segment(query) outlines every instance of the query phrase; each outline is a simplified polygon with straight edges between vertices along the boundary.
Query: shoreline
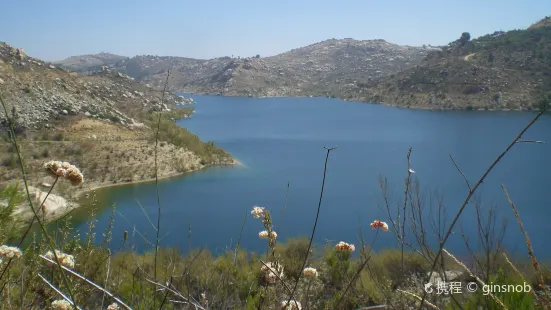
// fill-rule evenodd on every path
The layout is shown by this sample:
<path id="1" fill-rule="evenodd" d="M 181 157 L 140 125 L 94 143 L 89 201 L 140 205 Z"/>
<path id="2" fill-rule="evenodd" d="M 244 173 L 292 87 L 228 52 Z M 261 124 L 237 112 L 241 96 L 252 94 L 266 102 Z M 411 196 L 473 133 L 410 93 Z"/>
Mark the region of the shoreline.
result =
<path id="1" fill-rule="evenodd" d="M 128 185 L 134 185 L 138 184 L 155 182 L 156 180 L 154 177 L 149 179 L 145 179 L 127 182 L 122 182 L 107 184 L 99 184 L 85 189 L 79 190 L 76 195 L 78 200 L 82 199 L 86 194 L 89 194 L 94 191 L 112 187 L 116 187 Z M 210 167 L 219 166 L 245 166 L 243 163 L 234 158 L 232 163 L 224 164 L 220 164 L 204 166 L 198 169 L 188 171 L 184 172 L 180 172 L 172 173 L 158 177 L 157 180 L 164 180 L 177 177 L 184 176 L 187 174 L 195 173 Z"/>
<path id="2" fill-rule="evenodd" d="M 379 105 L 390 107 L 413 110 L 432 111 L 445 111 L 468 112 L 540 112 L 539 108 L 526 109 L 510 108 L 476 108 L 471 109 L 465 108 L 450 108 L 438 107 L 427 105 L 414 106 L 400 105 L 383 102 L 375 102 L 365 101 L 355 98 L 345 98 L 322 96 L 311 96 L 307 95 L 289 96 L 260 96 L 252 95 L 252 96 L 237 94 L 208 93 L 204 92 L 188 92 L 178 91 L 175 93 L 180 93 L 190 95 L 211 96 L 232 97 L 253 98 L 257 99 L 274 98 L 323 98 L 340 100 L 346 102 Z"/>
<path id="3" fill-rule="evenodd" d="M 70 201 L 66 198 L 62 196 L 58 196 L 66 201 L 64 205 L 59 205 L 54 209 L 49 210 L 49 216 L 46 216 L 44 223 L 48 224 L 64 217 L 75 210 L 87 206 L 81 202 L 92 197 L 90 194 L 98 190 L 114 187 L 124 186 L 155 182 L 155 178 L 147 179 L 126 182 L 121 182 L 109 184 L 99 184 L 93 185 L 89 188 L 83 188 L 76 191 L 74 200 Z M 167 175 L 160 176 L 157 180 L 164 180 L 177 177 L 182 177 L 188 174 L 195 173 L 210 167 L 219 166 L 246 166 L 237 159 L 233 159 L 233 163 L 202 166 L 204 167 L 198 169 L 179 173 L 171 173 Z M 28 223 L 28 218 L 32 218 L 29 211 L 24 208 L 19 214 L 17 222 L 19 222 L 20 229 L 23 229 Z M 48 200 L 58 195 L 50 194 Z M 39 189 L 35 188 L 41 192 L 46 193 Z"/>

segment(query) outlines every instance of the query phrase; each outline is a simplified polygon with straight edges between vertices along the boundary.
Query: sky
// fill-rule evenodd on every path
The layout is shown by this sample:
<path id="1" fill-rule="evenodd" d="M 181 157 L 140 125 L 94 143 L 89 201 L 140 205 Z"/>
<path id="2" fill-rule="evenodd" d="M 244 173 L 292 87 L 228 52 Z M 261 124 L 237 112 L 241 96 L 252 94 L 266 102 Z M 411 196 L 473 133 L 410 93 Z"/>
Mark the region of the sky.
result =
<path id="1" fill-rule="evenodd" d="M 28 55 L 48 61 L 60 60 L 70 56 L 106 52 L 127 56 L 141 55 L 178 56 L 205 59 L 226 56 L 270 56 L 331 38 L 352 38 L 360 40 L 379 39 L 402 45 L 444 45 L 458 38 L 462 32 L 470 32 L 473 38 L 499 30 L 509 30 L 526 28 L 538 20 L 551 14 L 551 0 L 365 0 L 194 0 L 93 0 L 88 1 L 66 0 L 4 0 L 1 6 L 0 40 L 24 49 Z"/>

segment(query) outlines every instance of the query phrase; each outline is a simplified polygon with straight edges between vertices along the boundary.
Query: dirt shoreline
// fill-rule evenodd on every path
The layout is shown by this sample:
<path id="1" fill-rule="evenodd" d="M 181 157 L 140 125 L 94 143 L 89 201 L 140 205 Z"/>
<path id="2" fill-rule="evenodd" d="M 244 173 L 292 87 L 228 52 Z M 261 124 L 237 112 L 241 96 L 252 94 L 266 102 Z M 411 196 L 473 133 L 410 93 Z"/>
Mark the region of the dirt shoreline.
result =
<path id="1" fill-rule="evenodd" d="M 76 195 L 78 198 L 82 198 L 83 195 L 89 194 L 97 190 L 113 187 L 115 187 L 138 184 L 155 182 L 155 178 L 148 178 L 150 179 L 145 179 L 127 182 L 110 183 L 106 183 L 94 185 L 88 188 L 84 188 L 78 191 Z M 232 163 L 224 164 L 210 165 L 197 169 L 184 172 L 171 173 L 166 175 L 160 176 L 158 177 L 158 181 L 173 178 L 200 171 L 210 167 L 219 166 L 245 166 L 238 160 L 234 158 Z"/>
<path id="2" fill-rule="evenodd" d="M 92 193 L 98 190 L 113 187 L 155 182 L 155 178 L 146 179 L 128 182 L 108 183 L 94 183 L 89 187 L 84 187 L 76 191 L 74 200 L 69 200 L 65 197 L 53 194 L 49 194 L 46 204 L 50 206 L 45 218 L 45 223 L 50 223 L 64 217 L 74 210 L 84 207 L 85 205 L 81 203 L 83 199 L 88 199 Z M 233 162 L 226 164 L 210 165 L 194 170 L 178 173 L 172 173 L 158 177 L 158 180 L 165 180 L 171 178 L 182 176 L 211 167 L 218 166 L 245 166 L 238 160 L 233 158 Z M 30 222 L 33 217 L 32 213 L 26 204 L 21 204 L 16 210 L 19 225 L 22 230 Z M 60 203 L 53 203 L 53 200 L 61 198 L 62 202 Z M 46 193 L 36 187 L 34 191 L 39 191 L 43 194 Z"/>

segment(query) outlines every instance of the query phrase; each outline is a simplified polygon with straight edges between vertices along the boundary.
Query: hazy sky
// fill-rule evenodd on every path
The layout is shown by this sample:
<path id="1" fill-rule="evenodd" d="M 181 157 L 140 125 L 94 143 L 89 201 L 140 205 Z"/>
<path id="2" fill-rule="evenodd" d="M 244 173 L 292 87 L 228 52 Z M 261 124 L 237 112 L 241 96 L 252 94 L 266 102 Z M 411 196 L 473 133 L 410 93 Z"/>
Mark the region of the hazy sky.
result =
<path id="1" fill-rule="evenodd" d="M 376 39 L 381 38 L 397 44 L 418 45 L 426 44 L 441 45 L 457 39 L 463 31 L 469 31 L 473 38 L 494 31 L 524 28 L 547 15 L 551 15 L 551 0 L 358 0 L 195 0 L 92 0 L 88 1 L 70 0 L 2 0 L 0 24 L 0 40 L 24 49 L 29 55 L 46 60 L 58 60 L 74 55 L 97 53 L 102 51 L 129 56 L 140 54 L 166 55 L 199 58 L 209 58 L 223 56 L 270 56 L 295 48 L 332 38 Z"/>

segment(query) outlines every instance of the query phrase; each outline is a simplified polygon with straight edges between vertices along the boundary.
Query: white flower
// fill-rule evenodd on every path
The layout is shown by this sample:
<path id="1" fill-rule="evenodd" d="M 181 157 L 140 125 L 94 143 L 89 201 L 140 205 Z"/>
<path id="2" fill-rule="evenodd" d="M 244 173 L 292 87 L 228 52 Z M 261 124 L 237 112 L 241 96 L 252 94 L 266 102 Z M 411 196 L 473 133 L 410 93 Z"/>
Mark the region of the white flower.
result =
<path id="1" fill-rule="evenodd" d="M 259 232 L 259 236 L 261 239 L 276 239 L 277 237 L 277 233 L 274 231 L 271 232 L 271 235 L 270 235 L 268 231 L 264 230 L 264 231 Z M 271 238 L 269 237 L 271 236 Z"/>
<path id="2" fill-rule="evenodd" d="M 66 267 L 73 269 L 75 265 L 75 261 L 73 255 L 70 255 L 57 250 L 55 250 L 59 263 Z M 52 251 L 48 251 L 44 256 L 49 259 L 55 262 L 55 257 Z"/>
<path id="3" fill-rule="evenodd" d="M 81 172 L 77 167 L 67 162 L 55 161 L 49 161 L 44 164 L 43 167 L 47 172 L 56 177 L 61 177 L 66 179 L 70 181 L 73 185 L 77 186 L 82 184 L 84 180 L 83 174 Z"/>
<path id="4" fill-rule="evenodd" d="M 0 258 L 7 259 L 12 259 L 21 257 L 23 253 L 22 252 L 19 248 L 15 247 L 7 246 L 8 245 L 4 245 L 0 246 Z"/>
<path id="5" fill-rule="evenodd" d="M 305 267 L 303 271 L 304 276 L 309 277 L 314 279 L 318 277 L 318 272 L 315 268 L 311 267 Z"/>
<path id="6" fill-rule="evenodd" d="M 337 250 L 351 252 L 355 251 L 355 247 L 353 244 L 349 244 L 345 242 L 341 241 L 334 247 L 337 249 Z"/>
<path id="7" fill-rule="evenodd" d="M 301 303 L 293 299 L 288 303 L 287 300 L 283 300 L 281 303 L 281 309 L 284 310 L 301 310 L 302 308 Z"/>
<path id="8" fill-rule="evenodd" d="M 53 310 L 72 310 L 73 308 L 71 304 L 68 301 L 64 300 L 57 300 L 53 302 L 52 303 L 51 305 Z"/>
<path id="9" fill-rule="evenodd" d="M 117 303 L 112 303 L 114 304 L 109 305 L 106 310 L 118 310 L 120 309 Z"/>
<path id="10" fill-rule="evenodd" d="M 264 207 L 254 206 L 251 212 L 251 213 L 254 218 L 258 218 L 263 217 L 265 208 Z"/>
<path id="11" fill-rule="evenodd" d="M 262 264 L 261 271 L 265 273 L 265 280 L 269 283 L 274 283 L 280 279 L 284 277 L 283 268 L 282 264 L 269 262 L 265 264 L 267 265 Z"/>
<path id="12" fill-rule="evenodd" d="M 370 224 L 370 227 L 373 229 L 382 229 L 384 231 L 388 231 L 389 227 L 387 223 L 379 220 L 376 220 Z"/>

